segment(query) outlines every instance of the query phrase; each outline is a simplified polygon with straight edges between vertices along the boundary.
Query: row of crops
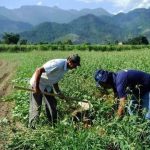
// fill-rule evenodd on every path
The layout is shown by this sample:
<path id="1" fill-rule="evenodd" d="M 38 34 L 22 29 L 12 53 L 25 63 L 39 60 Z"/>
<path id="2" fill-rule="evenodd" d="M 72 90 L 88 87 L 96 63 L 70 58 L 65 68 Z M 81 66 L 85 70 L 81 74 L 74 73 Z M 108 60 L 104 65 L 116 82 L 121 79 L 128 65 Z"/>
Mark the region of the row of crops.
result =
<path id="1" fill-rule="evenodd" d="M 116 119 L 113 113 L 111 113 L 113 102 L 113 96 L 110 90 L 109 96 L 103 95 L 95 86 L 95 82 L 93 78 L 93 74 L 96 69 L 106 69 L 112 71 L 116 71 L 122 69 L 139 69 L 150 73 L 150 51 L 146 47 L 146 49 L 116 52 L 118 51 L 113 52 L 77 51 L 35 51 L 24 53 L 1 53 L 0 59 L 5 59 L 11 61 L 17 60 L 19 64 L 16 75 L 12 81 L 12 85 L 18 85 L 28 87 L 28 81 L 35 69 L 50 59 L 57 58 L 64 58 L 73 53 L 78 53 L 81 57 L 81 66 L 76 70 L 69 71 L 60 82 L 60 86 L 62 90 L 67 96 L 76 97 L 81 100 L 86 99 L 92 103 L 93 107 L 89 112 L 94 116 L 92 128 L 84 129 L 81 121 L 75 126 L 73 121 L 71 119 L 70 115 L 77 103 L 73 101 L 68 102 L 58 99 L 58 124 L 54 127 L 50 126 L 46 120 L 44 109 L 42 111 L 39 123 L 36 130 L 34 130 L 27 128 L 28 120 L 29 94 L 28 92 L 20 91 L 14 91 L 12 95 L 8 98 L 15 101 L 16 105 L 13 111 L 14 120 L 22 123 L 24 127 L 22 130 L 16 128 L 14 136 L 10 139 L 10 144 L 6 146 L 6 149 L 18 149 L 55 150 L 59 149 L 70 150 L 120 150 L 146 150 L 150 149 L 150 122 L 141 117 L 124 115 L 126 116 L 120 120 Z"/>
<path id="2" fill-rule="evenodd" d="M 97 45 L 99 44 L 91 45 L 84 44 L 76 45 L 70 45 L 60 44 L 62 45 L 50 44 L 34 45 L 14 45 L 0 44 L 0 52 L 26 52 L 36 50 L 49 51 L 58 51 L 56 50 L 65 51 L 70 51 L 74 50 L 78 51 L 118 51 L 131 50 L 135 49 L 137 50 L 146 49 L 150 49 L 150 45 Z"/>

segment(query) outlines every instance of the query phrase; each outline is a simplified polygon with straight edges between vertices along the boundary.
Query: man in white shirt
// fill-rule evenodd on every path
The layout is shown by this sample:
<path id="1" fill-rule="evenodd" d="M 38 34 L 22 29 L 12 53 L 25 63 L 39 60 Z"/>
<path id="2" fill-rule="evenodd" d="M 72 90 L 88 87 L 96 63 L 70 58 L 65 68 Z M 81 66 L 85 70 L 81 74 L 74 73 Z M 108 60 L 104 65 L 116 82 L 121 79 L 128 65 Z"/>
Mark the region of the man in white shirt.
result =
<path id="1" fill-rule="evenodd" d="M 63 78 L 64 74 L 69 70 L 67 69 L 73 69 L 78 67 L 76 66 L 80 66 L 80 58 L 77 53 L 74 55 L 70 56 L 66 59 L 55 59 L 51 60 L 46 63 L 41 67 L 37 69 L 30 80 L 30 84 L 32 88 L 35 92 L 33 92 L 32 91 L 30 100 L 29 119 L 29 127 L 35 128 L 35 124 L 39 117 L 42 104 L 42 100 L 43 96 L 42 92 L 46 92 L 53 93 L 53 88 L 57 94 L 59 94 L 63 99 L 63 94 L 62 94 L 58 85 L 59 80 Z M 55 123 L 57 120 L 57 108 L 56 110 L 57 103 L 55 97 L 53 96 L 44 95 L 46 104 L 46 113 L 49 121 L 53 123 Z"/>

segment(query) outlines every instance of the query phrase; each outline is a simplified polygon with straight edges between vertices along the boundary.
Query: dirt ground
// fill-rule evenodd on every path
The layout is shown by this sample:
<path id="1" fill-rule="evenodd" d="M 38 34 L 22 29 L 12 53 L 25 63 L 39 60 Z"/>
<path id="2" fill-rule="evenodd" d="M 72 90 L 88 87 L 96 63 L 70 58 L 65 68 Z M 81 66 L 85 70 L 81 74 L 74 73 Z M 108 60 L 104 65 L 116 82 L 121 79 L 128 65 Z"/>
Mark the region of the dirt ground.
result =
<path id="1" fill-rule="evenodd" d="M 3 150 L 5 145 L 7 144 L 8 138 L 10 131 L 10 127 L 12 123 L 12 109 L 14 105 L 14 102 L 6 101 L 4 101 L 3 97 L 9 95 L 11 93 L 12 89 L 11 80 L 15 72 L 16 66 L 16 64 L 11 62 L 3 61 L 5 60 L 0 60 L 0 150 Z"/>

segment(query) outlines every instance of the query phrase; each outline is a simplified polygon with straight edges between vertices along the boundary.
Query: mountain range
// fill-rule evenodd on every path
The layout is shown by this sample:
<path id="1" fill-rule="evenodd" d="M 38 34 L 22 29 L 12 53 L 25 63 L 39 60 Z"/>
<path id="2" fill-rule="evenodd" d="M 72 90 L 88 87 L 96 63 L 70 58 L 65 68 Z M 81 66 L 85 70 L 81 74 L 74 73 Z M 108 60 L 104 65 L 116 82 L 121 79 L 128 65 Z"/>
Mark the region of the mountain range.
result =
<path id="1" fill-rule="evenodd" d="M 70 38 L 73 42 L 78 43 L 86 42 L 95 43 L 104 43 L 113 42 L 117 40 L 122 41 L 141 35 L 146 36 L 150 41 L 150 9 L 140 8 L 142 9 L 136 9 L 131 11 L 127 13 L 121 13 L 114 15 L 109 13 L 103 9 L 99 8 L 100 9 L 84 9 L 79 11 L 75 10 L 63 10 L 57 7 L 33 6 L 24 6 L 18 9 L 10 10 L 0 6 L 0 33 L 7 32 L 20 32 L 21 37 L 28 40 L 30 42 L 49 42 L 62 41 Z"/>
<path id="2" fill-rule="evenodd" d="M 4 7 L 0 7 L 0 15 L 1 15 L 11 20 L 17 21 L 24 22 L 34 25 L 37 25 L 44 22 L 49 22 L 64 23 L 68 23 L 73 20 L 79 18 L 77 17 L 83 16 L 88 14 L 92 14 L 96 16 L 108 15 L 108 16 L 112 15 L 105 10 L 101 8 L 93 9 L 84 9 L 77 11 L 79 10 L 70 9 L 72 10 L 64 10 L 57 7 L 38 6 L 37 6 L 23 6 L 17 9 L 8 9 Z"/>
<path id="3" fill-rule="evenodd" d="M 6 17 L 2 15 L 0 15 L 0 33 L 9 32 L 13 32 L 17 33 L 31 29 L 33 26 L 31 24 L 19 21 L 17 21 L 11 20 Z"/>

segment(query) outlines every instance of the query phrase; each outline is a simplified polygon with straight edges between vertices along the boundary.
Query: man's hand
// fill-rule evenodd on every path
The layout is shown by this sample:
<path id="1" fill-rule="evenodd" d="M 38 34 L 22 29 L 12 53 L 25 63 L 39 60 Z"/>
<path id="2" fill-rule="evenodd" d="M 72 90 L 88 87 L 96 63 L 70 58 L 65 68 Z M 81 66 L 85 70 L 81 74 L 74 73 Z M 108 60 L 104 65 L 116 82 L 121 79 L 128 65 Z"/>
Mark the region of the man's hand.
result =
<path id="1" fill-rule="evenodd" d="M 60 91 L 56 94 L 62 99 L 65 99 L 65 95 L 61 92 Z"/>
<path id="2" fill-rule="evenodd" d="M 34 93 L 41 93 L 41 91 L 39 87 L 37 87 L 33 89 L 34 91 Z"/>
<path id="3" fill-rule="evenodd" d="M 124 107 L 120 106 L 119 106 L 117 113 L 118 118 L 119 117 L 123 116 L 124 112 Z"/>
<path id="4" fill-rule="evenodd" d="M 60 91 L 58 84 L 59 83 L 55 83 L 54 85 L 53 83 L 53 86 L 55 90 L 55 91 L 57 94 L 61 99 L 65 99 L 65 98 L 64 94 Z"/>
<path id="5" fill-rule="evenodd" d="M 124 115 L 124 111 L 126 98 L 124 97 L 125 98 L 121 98 L 120 100 L 118 109 L 117 114 L 118 117 L 122 117 Z"/>

